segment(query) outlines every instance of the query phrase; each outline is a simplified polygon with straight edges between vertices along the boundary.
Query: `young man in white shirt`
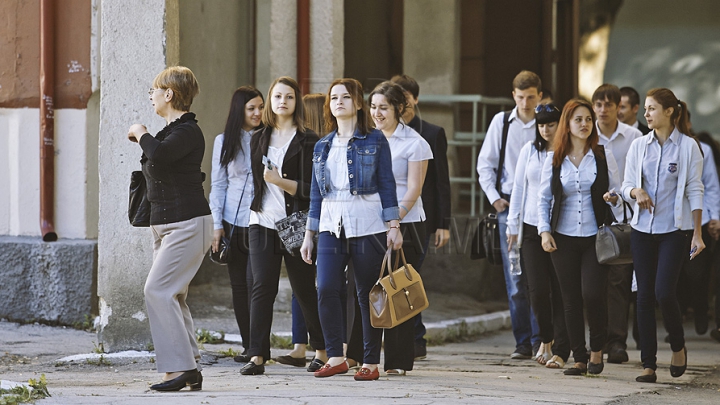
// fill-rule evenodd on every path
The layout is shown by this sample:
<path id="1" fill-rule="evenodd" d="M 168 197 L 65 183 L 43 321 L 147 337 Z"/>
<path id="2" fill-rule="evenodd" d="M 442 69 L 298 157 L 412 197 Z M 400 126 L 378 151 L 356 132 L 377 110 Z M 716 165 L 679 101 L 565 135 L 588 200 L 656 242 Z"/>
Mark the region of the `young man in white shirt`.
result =
<path id="1" fill-rule="evenodd" d="M 531 310 L 526 275 L 511 275 L 506 238 L 506 223 L 516 164 L 520 150 L 528 142 L 534 140 L 536 135 L 535 108 L 542 98 L 542 83 L 538 75 L 529 71 L 521 71 L 513 80 L 513 97 L 517 105 L 509 115 L 505 157 L 500 177 L 500 188 L 496 190 L 496 177 L 500 158 L 505 112 L 500 112 L 494 116 L 488 129 L 478 158 L 477 169 L 480 186 L 498 214 L 499 228 L 505 280 L 513 332 L 516 342 L 516 348 L 510 357 L 514 359 L 529 359 L 536 353 L 541 343 L 537 323 Z"/>
<path id="2" fill-rule="evenodd" d="M 627 154 L 631 144 L 635 139 L 643 135 L 639 130 L 619 121 L 619 106 L 621 102 L 621 92 L 617 86 L 610 84 L 604 84 L 597 88 L 592 97 L 593 109 L 597 117 L 596 125 L 599 137 L 599 144 L 610 150 L 616 159 L 621 180 L 624 176 L 625 164 Z M 628 314 L 631 292 L 633 265 L 629 264 L 608 266 L 608 337 L 605 351 L 608 353 L 608 363 L 623 363 L 629 360 L 627 352 Z M 614 211 L 617 220 L 622 222 L 624 212 L 622 208 Z M 632 215 L 627 211 L 628 222 Z"/>
<path id="3" fill-rule="evenodd" d="M 637 114 L 639 110 L 639 94 L 634 88 L 630 87 L 620 87 L 621 99 L 618 108 L 618 120 L 639 130 L 644 135 L 650 132 L 650 129 L 645 125 L 640 122 L 637 118 Z"/>

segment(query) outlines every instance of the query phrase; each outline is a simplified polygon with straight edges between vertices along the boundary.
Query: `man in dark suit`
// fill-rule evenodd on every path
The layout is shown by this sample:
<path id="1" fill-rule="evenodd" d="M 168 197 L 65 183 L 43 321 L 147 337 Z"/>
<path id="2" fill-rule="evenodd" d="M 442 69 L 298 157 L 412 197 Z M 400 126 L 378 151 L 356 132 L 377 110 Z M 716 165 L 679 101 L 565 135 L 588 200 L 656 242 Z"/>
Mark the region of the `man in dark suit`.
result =
<path id="1" fill-rule="evenodd" d="M 647 126 L 641 123 L 637 118 L 637 114 L 639 110 L 639 94 L 634 88 L 630 87 L 620 87 L 621 100 L 618 106 L 617 117 L 619 121 L 636 128 L 641 131 L 643 135 L 649 134 L 650 130 Z"/>
<path id="2" fill-rule="evenodd" d="M 402 117 L 405 122 L 425 139 L 431 147 L 434 159 L 429 163 L 421 195 L 426 217 L 427 236 L 424 242 L 423 254 L 418 267 L 421 267 L 428 249 L 430 239 L 434 233 L 434 245 L 436 249 L 441 247 L 448 243 L 450 235 L 449 228 L 451 213 L 450 186 L 447 153 L 447 141 L 444 129 L 421 119 L 416 113 L 419 94 L 419 85 L 413 78 L 407 75 L 397 75 L 390 80 L 403 88 L 407 101 L 407 107 Z M 426 330 L 422 322 L 421 313 L 416 316 L 415 336 L 415 359 L 422 359 L 426 357 L 426 342 L 424 338 Z"/>

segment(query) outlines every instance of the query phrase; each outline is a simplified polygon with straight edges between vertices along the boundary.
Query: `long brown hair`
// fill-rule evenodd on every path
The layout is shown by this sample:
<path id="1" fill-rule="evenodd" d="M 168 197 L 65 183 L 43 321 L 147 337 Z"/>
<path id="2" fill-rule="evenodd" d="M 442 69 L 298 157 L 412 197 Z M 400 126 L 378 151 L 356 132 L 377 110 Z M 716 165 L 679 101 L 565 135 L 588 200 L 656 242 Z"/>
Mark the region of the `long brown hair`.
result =
<path id="1" fill-rule="evenodd" d="M 273 81 L 269 88 L 267 98 L 262 115 L 262 122 L 265 127 L 273 128 L 277 128 L 277 116 L 272 110 L 272 92 L 275 86 L 279 83 L 285 84 L 294 90 L 296 103 L 295 104 L 295 109 L 293 113 L 293 122 L 298 131 L 303 132 L 304 130 L 304 113 L 303 104 L 301 98 L 301 94 L 298 83 L 293 78 L 286 76 L 282 76 Z"/>
<path id="2" fill-rule="evenodd" d="M 357 129 L 363 134 L 368 134 L 372 129 L 370 122 L 370 114 L 367 105 L 364 101 L 362 84 L 355 79 L 349 78 L 344 78 L 340 79 L 335 79 L 330 85 L 328 89 L 324 107 L 325 131 L 329 133 L 337 129 L 337 120 L 332 113 L 330 109 L 330 93 L 333 87 L 337 85 L 344 85 L 351 97 L 355 106 L 362 106 L 357 112 Z"/>
<path id="3" fill-rule="evenodd" d="M 673 108 L 673 112 L 670 118 L 671 123 L 678 128 L 678 131 L 686 135 L 691 135 L 689 123 L 689 114 L 687 104 L 676 97 L 672 91 L 666 88 L 654 88 L 647 92 L 646 97 L 651 97 L 665 109 L 669 108 Z"/>
<path id="4" fill-rule="evenodd" d="M 305 120 L 305 127 L 310 129 L 316 133 L 320 137 L 324 136 L 324 107 L 326 96 L 322 93 L 312 93 L 304 96 L 302 100 L 304 106 Z"/>
<path id="5" fill-rule="evenodd" d="M 377 94 L 385 96 L 386 99 L 395 112 L 395 118 L 399 125 L 403 125 L 402 119 L 407 101 L 402 87 L 398 84 L 391 81 L 384 81 L 377 85 L 368 97 L 368 104 L 371 104 L 373 96 Z"/>
<path id="6" fill-rule="evenodd" d="M 560 167 L 564 159 L 568 154 L 572 148 L 570 129 L 570 121 L 576 109 L 580 107 L 586 107 L 592 116 L 591 132 L 590 136 L 586 139 L 584 153 L 591 149 L 596 154 L 602 154 L 598 147 L 598 135 L 595 123 L 596 117 L 591 105 L 588 101 L 581 99 L 572 99 L 565 104 L 562 112 L 556 134 L 555 134 L 553 146 L 554 154 L 552 163 L 554 167 Z"/>

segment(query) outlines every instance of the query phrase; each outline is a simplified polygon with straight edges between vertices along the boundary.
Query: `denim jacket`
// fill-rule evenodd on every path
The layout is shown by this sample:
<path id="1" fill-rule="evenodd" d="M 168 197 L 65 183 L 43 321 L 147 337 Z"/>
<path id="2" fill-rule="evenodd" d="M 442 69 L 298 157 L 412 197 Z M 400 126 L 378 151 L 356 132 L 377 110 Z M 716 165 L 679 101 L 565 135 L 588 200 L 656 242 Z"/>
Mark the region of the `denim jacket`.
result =
<path id="1" fill-rule="evenodd" d="M 361 134 L 357 129 L 348 143 L 347 157 L 350 191 L 351 195 L 370 195 L 379 193 L 382 206 L 382 221 L 400 220 L 399 210 L 396 193 L 396 185 L 392 170 L 392 162 L 390 148 L 387 140 L 380 130 L 373 130 L 367 134 Z M 314 149 L 313 158 L 313 173 L 311 185 L 311 198 L 307 230 L 318 231 L 323 197 L 327 196 L 331 186 L 326 180 L 326 167 L 327 159 L 332 143 L 338 131 L 334 131 L 317 142 Z"/>

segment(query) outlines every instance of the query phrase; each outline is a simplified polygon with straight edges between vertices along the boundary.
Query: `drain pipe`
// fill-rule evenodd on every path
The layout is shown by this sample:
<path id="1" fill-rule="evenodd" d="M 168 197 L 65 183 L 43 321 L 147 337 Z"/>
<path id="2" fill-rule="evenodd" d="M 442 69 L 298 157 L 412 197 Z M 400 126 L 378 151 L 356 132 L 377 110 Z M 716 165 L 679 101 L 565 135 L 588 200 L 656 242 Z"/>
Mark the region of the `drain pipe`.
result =
<path id="1" fill-rule="evenodd" d="M 302 95 L 310 93 L 310 0 L 297 0 L 297 77 Z"/>
<path id="2" fill-rule="evenodd" d="M 40 91 L 40 227 L 43 241 L 48 242 L 56 241 L 58 237 L 54 228 L 54 83 L 54 10 L 53 0 L 41 0 L 40 7 L 40 71 L 39 75 Z"/>

